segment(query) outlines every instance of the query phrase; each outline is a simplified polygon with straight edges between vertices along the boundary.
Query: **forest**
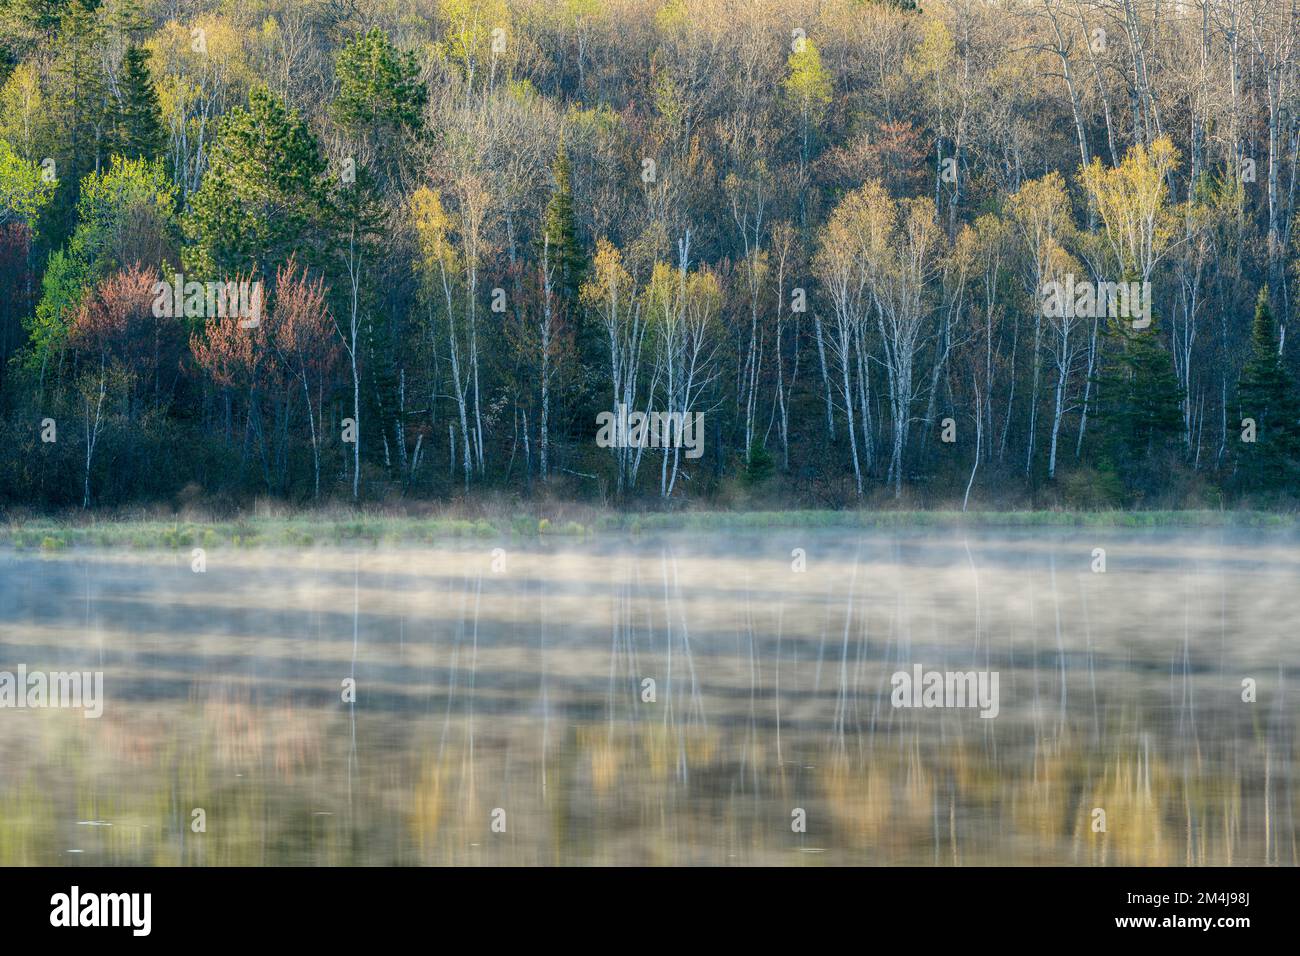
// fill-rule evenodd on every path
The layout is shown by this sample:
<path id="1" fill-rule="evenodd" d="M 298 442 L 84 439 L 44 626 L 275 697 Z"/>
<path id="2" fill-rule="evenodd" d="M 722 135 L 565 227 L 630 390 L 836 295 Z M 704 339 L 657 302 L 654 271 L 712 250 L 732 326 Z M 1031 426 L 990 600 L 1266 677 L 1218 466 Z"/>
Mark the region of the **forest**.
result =
<path id="1" fill-rule="evenodd" d="M 204 0 L 0 0 L 0 509 L 54 511 L 163 505 L 235 508 L 263 499 L 294 507 L 537 497 L 622 507 L 1293 508 L 1300 494 L 1300 360 L 1286 331 L 1300 295 L 1300 8 L 1295 0 Z M 663 422 L 650 437 L 629 420 Z"/>

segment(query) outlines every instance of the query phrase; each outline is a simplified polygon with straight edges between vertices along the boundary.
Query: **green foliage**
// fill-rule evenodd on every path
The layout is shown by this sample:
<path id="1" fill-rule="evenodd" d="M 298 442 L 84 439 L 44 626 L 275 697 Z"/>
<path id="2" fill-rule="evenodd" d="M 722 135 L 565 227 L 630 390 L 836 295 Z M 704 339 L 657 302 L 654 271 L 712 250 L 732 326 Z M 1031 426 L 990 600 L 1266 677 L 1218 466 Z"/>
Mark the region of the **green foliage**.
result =
<path id="1" fill-rule="evenodd" d="M 79 252 L 93 259 L 128 213 L 145 206 L 168 220 L 174 215 L 177 197 L 177 187 L 168 174 L 161 160 L 132 159 L 114 155 L 103 172 L 92 172 L 81 180 L 77 210 L 77 227 L 73 243 Z"/>
<path id="2" fill-rule="evenodd" d="M 150 217 L 165 233 L 173 229 L 177 189 L 159 160 L 130 160 L 115 155 L 106 171 L 88 173 L 81 182 L 76 210 L 77 226 L 65 247 L 52 253 L 42 281 L 42 293 L 34 315 L 28 321 L 30 365 L 43 364 L 64 342 L 73 313 L 80 303 L 86 288 L 113 269 L 133 264 L 121 260 L 128 257 L 120 247 L 124 231 L 142 215 Z"/>
<path id="3" fill-rule="evenodd" d="M 1243 487 L 1251 489 L 1271 489 L 1288 484 L 1295 479 L 1300 461 L 1300 402 L 1295 383 L 1283 364 L 1279 351 L 1275 325 L 1269 305 L 1269 290 L 1266 284 L 1258 294 L 1252 328 L 1251 355 L 1243 369 L 1238 388 L 1237 401 L 1241 420 L 1253 419 L 1255 427 L 1254 441 L 1236 441 L 1237 478 Z"/>
<path id="4" fill-rule="evenodd" d="M 808 38 L 798 42 L 798 48 L 791 52 L 787 61 L 790 72 L 783 84 L 784 92 L 801 112 L 809 116 L 820 116 L 831 102 L 833 86 L 830 74 L 823 65 L 819 49 L 812 39 Z"/>
<path id="5" fill-rule="evenodd" d="M 37 162 L 49 154 L 48 146 L 51 141 L 52 124 L 47 107 L 47 100 L 42 88 L 41 74 L 34 62 L 26 62 L 16 67 L 0 85 L 0 139 L 7 139 L 14 150 L 24 159 Z"/>
<path id="6" fill-rule="evenodd" d="M 319 467 L 327 497 L 351 486 L 354 460 L 373 498 L 439 499 L 460 486 L 467 433 L 476 492 L 619 497 L 674 508 L 767 483 L 793 504 L 841 507 L 873 500 L 890 468 L 930 504 L 957 499 L 1033 504 L 1059 494 L 1067 504 L 1100 509 L 1136 499 L 1209 502 L 1219 489 L 1300 494 L 1300 410 L 1271 315 L 1257 309 L 1253 344 L 1246 350 L 1242 291 L 1298 274 L 1279 212 L 1204 118 L 1150 130 L 1150 89 L 1184 102 L 1187 78 L 1154 60 L 1150 86 L 1133 92 L 1115 70 L 1088 73 L 1086 95 L 1072 99 L 1041 50 L 1054 48 L 1050 20 L 1013 8 L 972 32 L 950 4 L 917 13 L 914 0 L 748 0 L 742 19 L 722 0 L 397 1 L 340 21 L 327 8 L 222 2 L 175 10 L 150 0 L 0 0 L 0 448 L 0 497 L 62 504 L 86 465 L 71 443 L 31 450 L 32 411 L 67 418 L 81 410 L 82 357 L 62 348 L 85 291 L 133 263 L 202 281 L 262 278 L 276 308 L 275 269 L 293 257 L 321 286 L 323 309 L 301 341 L 274 327 L 224 343 L 249 374 L 231 378 L 187 351 L 189 328 L 138 323 L 122 334 L 122 363 L 148 369 L 158 419 L 140 420 L 132 395 L 104 413 L 130 422 L 106 432 L 92 481 L 104 504 L 179 493 L 234 510 L 253 493 L 295 494 Z M 595 415 L 609 407 L 615 381 L 638 409 L 705 408 L 711 421 L 704 461 L 684 460 L 668 493 L 658 449 L 622 473 L 593 439 Z M 1054 324 L 1024 306 L 1050 278 L 1083 273 L 1145 276 L 1174 323 L 1164 332 Z M 982 426 L 978 462 L 969 443 L 942 455 L 914 436 L 892 451 L 891 435 L 940 404 Z M 1138 25 L 1195 47 L 1197 24 L 1142 10 Z M 1058 486 L 1034 483 L 1049 427 L 1055 433 Z M 847 220 L 833 211 L 863 182 L 881 199 Z M 1138 98 L 1133 122 L 1107 125 L 1103 105 Z M 358 417 L 359 451 L 338 441 L 340 418 Z M 1242 104 L 1260 104 L 1260 69 L 1243 77 Z M 1256 418 L 1257 443 L 1235 441 L 1238 417 Z M 292 353 L 320 364 L 294 380 Z M 1221 422 L 1229 422 L 1229 456 L 1217 455 Z M 1208 38 L 1217 59 L 1229 54 L 1221 31 Z M 543 247 L 554 298 L 542 301 Z M 1226 102 L 1219 73 L 1205 96 Z M 1271 41 L 1279 25 L 1264 18 L 1257 31 Z M 1283 136 L 1281 169 L 1295 145 Z"/>
<path id="7" fill-rule="evenodd" d="M 1094 468 L 1080 467 L 1067 472 L 1060 476 L 1063 501 L 1067 507 L 1089 510 L 1120 507 L 1124 504 L 1125 494 L 1122 480 L 1109 460 L 1103 460 Z"/>
<path id="8" fill-rule="evenodd" d="M 88 283 L 88 269 L 84 262 L 63 250 L 56 250 L 50 257 L 42 282 L 42 294 L 34 315 L 26 324 L 29 338 L 29 364 L 34 368 L 44 364 L 52 353 L 60 348 L 66 337 L 73 313 L 80 302 Z"/>
<path id="9" fill-rule="evenodd" d="M 223 119 L 207 172 L 200 187 L 191 198 L 191 209 L 183 224 L 190 243 L 185 252 L 185 268 L 216 277 L 250 271 L 269 276 L 295 252 L 310 252 L 318 242 L 327 211 L 325 167 L 316 139 L 295 110 L 290 110 L 264 86 L 250 90 L 247 108 L 235 107 Z"/>
<path id="10" fill-rule="evenodd" d="M 106 82 L 98 67 L 105 41 L 98 0 L 69 0 L 61 15 L 55 57 L 55 70 L 60 82 L 55 86 L 54 109 L 64 140 L 64 155 L 71 168 L 71 178 L 74 182 L 101 157 L 108 99 Z"/>
<path id="11" fill-rule="evenodd" d="M 393 133 L 402 128 L 412 129 L 418 126 L 426 96 L 423 85 L 419 81 L 419 68 L 412 52 L 398 52 L 381 29 L 374 28 L 343 46 L 338 52 L 335 71 L 341 87 L 332 107 L 333 116 L 346 128 L 354 132 Z"/>
<path id="12" fill-rule="evenodd" d="M 586 257 L 579 239 L 571 179 L 571 166 L 562 140 L 557 149 L 553 169 L 555 184 L 546 210 L 542 233 L 547 245 L 547 253 L 555 271 L 554 283 L 560 300 L 570 308 L 578 302 L 581 286 L 587 271 Z"/>
<path id="13" fill-rule="evenodd" d="M 35 48 L 38 42 L 55 31 L 69 4 L 69 0 L 0 0 L 0 53 L 4 53 L 16 61 Z"/>
<path id="14" fill-rule="evenodd" d="M 18 156 L 7 141 L 0 139 L 0 227 L 12 222 L 22 222 L 33 228 L 42 210 L 53 196 L 56 183 L 44 181 L 39 163 L 25 161 Z"/>
<path id="15" fill-rule="evenodd" d="M 166 142 L 158 99 L 148 64 L 149 52 L 139 46 L 131 45 L 124 55 L 121 81 L 121 96 L 116 125 L 115 149 L 127 158 L 156 158 L 163 152 Z"/>
<path id="16" fill-rule="evenodd" d="M 1132 484 L 1151 477 L 1151 469 L 1160 465 L 1159 457 L 1182 432 L 1181 406 L 1182 396 L 1169 352 L 1158 341 L 1158 322 L 1153 316 L 1150 325 L 1142 330 L 1134 330 L 1128 320 L 1110 319 L 1107 332 L 1111 347 L 1111 359 L 1104 363 L 1097 379 L 1097 422 L 1106 454 L 1119 472 Z"/>
<path id="17" fill-rule="evenodd" d="M 762 443 L 756 440 L 750 447 L 747 460 L 742 471 L 742 482 L 751 488 L 760 485 L 769 479 L 775 473 L 775 460 Z"/>

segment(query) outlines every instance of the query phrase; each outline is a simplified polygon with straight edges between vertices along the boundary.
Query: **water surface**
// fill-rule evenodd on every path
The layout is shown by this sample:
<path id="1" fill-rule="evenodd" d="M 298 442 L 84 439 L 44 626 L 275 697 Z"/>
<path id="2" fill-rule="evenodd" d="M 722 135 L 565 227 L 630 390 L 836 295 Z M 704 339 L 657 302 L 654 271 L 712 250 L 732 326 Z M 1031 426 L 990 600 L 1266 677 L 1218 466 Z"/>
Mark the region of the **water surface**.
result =
<path id="1" fill-rule="evenodd" d="M 205 573 L 194 573 L 189 555 L 86 550 L 55 556 L 0 551 L 0 670 L 102 670 L 104 716 L 90 720 L 74 709 L 0 709 L 0 864 L 837 864 L 1296 864 L 1296 708 L 1291 687 L 1300 673 L 1300 546 L 1290 537 L 1234 532 L 841 532 L 818 530 L 735 536 L 675 534 L 645 539 L 506 541 L 391 550 L 209 551 Z M 919 664 L 927 670 L 998 672 L 999 715 L 990 720 L 973 708 L 894 708 L 890 676 Z M 1094 548 L 1105 549 L 1106 573 L 1095 573 Z M 1242 701 L 1245 679 L 1255 681 L 1256 701 Z"/>

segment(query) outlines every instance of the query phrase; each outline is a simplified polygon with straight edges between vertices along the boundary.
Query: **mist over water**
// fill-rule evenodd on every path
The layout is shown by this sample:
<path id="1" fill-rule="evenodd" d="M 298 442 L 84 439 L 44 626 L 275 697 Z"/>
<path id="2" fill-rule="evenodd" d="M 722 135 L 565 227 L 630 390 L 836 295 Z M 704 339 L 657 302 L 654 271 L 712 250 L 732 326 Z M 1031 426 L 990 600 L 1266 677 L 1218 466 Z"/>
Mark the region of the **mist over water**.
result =
<path id="1" fill-rule="evenodd" d="M 0 551 L 0 669 L 104 671 L 104 715 L 90 720 L 74 709 L 0 709 L 0 864 L 831 864 L 1296 865 L 1296 680 L 1300 672 L 1300 543 L 1289 536 L 1222 531 L 843 532 L 798 530 L 755 535 L 673 534 L 652 538 L 489 542 L 432 548 L 209 551 L 206 573 L 193 573 L 188 555 L 87 550 L 59 556 Z M 894 708 L 890 676 L 919 665 L 926 670 L 998 672 L 999 714 L 983 720 L 977 708 Z M 1105 548 L 1106 573 L 1094 573 L 1094 548 Z M 1255 681 L 1256 701 L 1242 701 L 1244 679 Z M 206 830 L 194 833 L 194 809 L 202 809 Z"/>

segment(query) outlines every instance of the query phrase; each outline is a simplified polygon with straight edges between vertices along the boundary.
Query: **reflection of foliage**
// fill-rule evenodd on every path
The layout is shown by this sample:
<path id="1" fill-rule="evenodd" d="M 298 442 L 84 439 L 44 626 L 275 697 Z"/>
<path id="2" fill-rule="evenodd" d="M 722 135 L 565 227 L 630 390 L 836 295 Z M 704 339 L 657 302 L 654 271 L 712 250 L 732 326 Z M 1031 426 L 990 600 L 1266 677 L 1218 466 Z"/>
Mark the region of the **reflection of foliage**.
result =
<path id="1" fill-rule="evenodd" d="M 400 732 L 388 716 L 358 722 L 357 734 L 368 771 L 347 780 L 351 736 L 346 715 L 258 701 L 249 691 L 227 690 L 153 714 L 109 710 L 98 722 L 56 709 L 33 714 L 36 737 L 7 736 L 5 760 L 32 746 L 45 757 L 12 762 L 31 768 L 0 783 L 0 866 L 56 862 L 67 847 L 64 819 L 110 823 L 75 830 L 88 863 L 261 865 L 266 863 L 626 863 L 630 845 L 649 863 L 713 862 L 742 840 L 748 859 L 779 861 L 806 838 L 772 822 L 797 805 L 809 811 L 809 845 L 837 848 L 835 862 L 965 865 L 999 863 L 1142 865 L 1260 860 L 1263 841 L 1241 825 L 1253 801 L 1261 798 L 1254 773 L 1222 775 L 1209 767 L 1190 775 L 1170 772 L 1168 740 L 1132 711 L 1109 728 L 1102 741 L 1150 739 L 1149 748 L 1129 751 L 1089 743 L 1090 732 L 1048 731 L 1035 745 L 1030 728 L 999 727 L 999 758 L 986 747 L 984 723 L 971 713 L 948 725 L 943 742 L 904 723 L 871 737 L 800 729 L 796 721 L 784 727 L 785 760 L 777 764 L 772 735 L 722 720 L 715 701 L 713 726 L 656 719 L 552 725 L 547 751 L 538 725 L 496 714 L 472 746 L 468 716 L 404 717 Z M 485 844 L 489 813 L 499 805 L 510 807 L 510 839 Z M 189 832 L 191 807 L 206 809 L 209 830 L 200 841 Z M 1092 832 L 1093 808 L 1106 810 L 1106 833 Z M 1024 756 L 1007 759 L 1020 740 Z"/>

